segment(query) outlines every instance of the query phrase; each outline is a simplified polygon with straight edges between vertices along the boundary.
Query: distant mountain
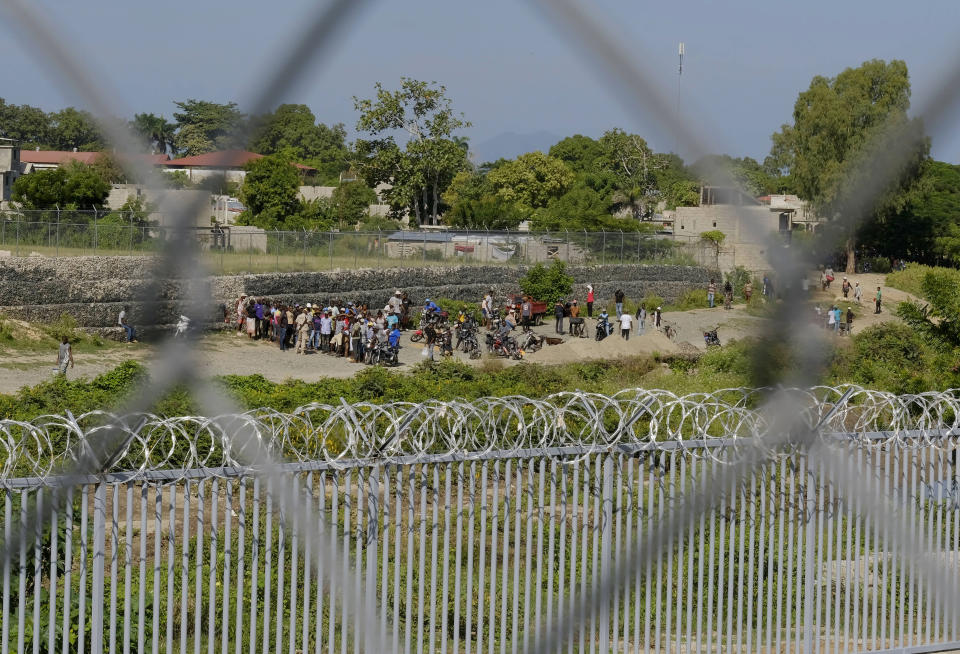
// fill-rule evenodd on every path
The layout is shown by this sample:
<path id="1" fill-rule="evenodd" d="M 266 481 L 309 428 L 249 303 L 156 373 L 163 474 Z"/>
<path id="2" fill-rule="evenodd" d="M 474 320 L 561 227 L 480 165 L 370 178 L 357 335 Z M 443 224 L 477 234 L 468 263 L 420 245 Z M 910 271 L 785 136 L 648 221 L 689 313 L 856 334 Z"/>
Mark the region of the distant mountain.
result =
<path id="1" fill-rule="evenodd" d="M 512 159 L 521 154 L 538 150 L 546 153 L 552 145 L 560 141 L 563 137 L 543 130 L 529 133 L 506 132 L 495 136 L 487 140 L 475 144 L 471 143 L 470 151 L 474 162 L 478 164 L 504 158 Z"/>

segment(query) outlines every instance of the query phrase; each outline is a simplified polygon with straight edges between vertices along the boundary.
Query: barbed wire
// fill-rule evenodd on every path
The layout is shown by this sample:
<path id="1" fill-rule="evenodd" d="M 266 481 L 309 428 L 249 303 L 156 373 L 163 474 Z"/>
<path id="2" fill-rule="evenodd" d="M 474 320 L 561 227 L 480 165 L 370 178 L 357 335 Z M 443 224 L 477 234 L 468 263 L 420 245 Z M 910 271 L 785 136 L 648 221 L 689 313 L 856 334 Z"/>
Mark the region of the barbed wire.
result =
<path id="1" fill-rule="evenodd" d="M 39 485 L 57 482 L 82 459 L 104 429 L 121 429 L 126 444 L 100 472 L 128 472 L 130 479 L 142 478 L 147 471 L 178 470 L 243 468 L 253 463 L 234 439 L 241 427 L 272 460 L 299 463 L 323 463 L 335 467 L 368 460 L 414 462 L 440 457 L 483 458 L 494 452 L 503 457 L 562 451 L 566 460 L 626 447 L 677 448 L 728 463 L 737 460 L 736 448 L 750 438 L 754 447 L 772 432 L 768 414 L 758 407 L 772 389 L 731 388 L 713 392 L 679 395 L 667 390 L 629 389 L 610 395 L 582 392 L 561 392 L 541 398 L 514 396 L 445 401 L 338 404 L 310 403 L 287 413 L 268 408 L 227 415 L 166 417 L 148 413 L 116 415 L 100 410 L 79 415 L 43 415 L 30 421 L 0 420 L 0 484 L 19 478 L 35 478 Z M 857 442 L 865 447 L 953 447 L 960 414 L 960 390 L 903 395 L 847 386 L 778 390 L 801 410 L 795 421 L 806 431 L 818 426 L 819 437 Z M 770 446 L 767 456 L 790 455 L 794 447 Z"/>

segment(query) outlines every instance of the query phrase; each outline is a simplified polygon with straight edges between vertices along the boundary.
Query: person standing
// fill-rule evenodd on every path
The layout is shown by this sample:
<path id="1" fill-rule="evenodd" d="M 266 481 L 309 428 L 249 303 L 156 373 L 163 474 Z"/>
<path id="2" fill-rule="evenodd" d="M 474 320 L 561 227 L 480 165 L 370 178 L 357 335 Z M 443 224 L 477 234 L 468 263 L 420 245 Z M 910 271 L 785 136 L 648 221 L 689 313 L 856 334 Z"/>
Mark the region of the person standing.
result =
<path id="1" fill-rule="evenodd" d="M 854 316 L 853 311 L 852 313 L 852 308 L 848 306 L 846 317 L 846 333 L 848 336 L 852 334 L 852 327 Z"/>
<path id="2" fill-rule="evenodd" d="M 882 294 L 881 287 L 878 285 L 875 298 L 875 314 L 880 314 L 881 312 Z"/>
<path id="3" fill-rule="evenodd" d="M 654 316 L 655 328 L 659 329 L 661 327 L 662 311 L 662 307 L 658 306 L 655 311 Z"/>
<path id="4" fill-rule="evenodd" d="M 619 317 L 621 329 L 621 337 L 625 340 L 629 340 L 630 333 L 632 325 L 632 317 L 629 312 L 623 312 Z"/>
<path id="5" fill-rule="evenodd" d="M 491 324 L 492 316 L 493 302 L 492 289 L 486 293 L 481 303 L 481 311 L 484 327 L 489 329 Z"/>
<path id="6" fill-rule="evenodd" d="M 555 318 L 555 331 L 559 334 L 563 334 L 563 329 L 564 307 L 563 302 L 558 299 L 554 306 Z"/>
<path id="7" fill-rule="evenodd" d="M 749 304 L 752 296 L 753 290 L 752 281 L 748 280 L 744 286 L 743 291 L 744 297 L 747 304 Z"/>
<path id="8" fill-rule="evenodd" d="M 854 298 L 858 305 L 862 304 L 862 297 L 863 293 L 862 288 L 858 282 L 856 282 L 854 288 Z"/>
<path id="9" fill-rule="evenodd" d="M 709 285 L 708 283 L 707 295 L 708 305 L 710 309 L 714 307 L 716 288 L 715 280 L 711 277 Z"/>
<path id="10" fill-rule="evenodd" d="M 837 331 L 836 312 L 836 305 L 828 309 L 827 316 L 827 329 L 830 330 Z"/>
<path id="11" fill-rule="evenodd" d="M 296 317 L 295 324 L 297 329 L 296 354 L 301 354 L 306 355 L 308 346 L 309 333 L 311 322 L 305 309 L 301 309 Z"/>
<path id="12" fill-rule="evenodd" d="M 594 289 L 592 285 L 588 285 L 587 300 L 587 309 L 588 317 L 592 319 L 593 313 L 593 306 L 595 298 L 594 295 Z"/>
<path id="13" fill-rule="evenodd" d="M 434 360 L 434 349 L 437 339 L 437 332 L 432 322 L 429 322 L 424 329 L 424 333 L 426 342 L 427 358 L 432 361 Z"/>
<path id="14" fill-rule="evenodd" d="M 848 295 L 851 289 L 851 286 L 846 276 L 844 276 L 841 287 L 843 297 L 846 299 L 848 298 Z"/>
<path id="15" fill-rule="evenodd" d="M 731 283 L 728 279 L 724 285 L 724 308 L 729 311 L 732 307 L 733 293 L 733 288 Z"/>
<path id="16" fill-rule="evenodd" d="M 614 293 L 616 313 L 618 320 L 623 312 L 624 292 L 619 287 Z"/>
<path id="17" fill-rule="evenodd" d="M 638 331 L 637 332 L 638 336 L 644 332 L 645 328 L 645 321 L 647 316 L 647 312 L 645 307 L 645 303 L 641 303 L 641 304 L 637 311 L 636 317 L 638 325 L 637 327 Z"/>
<path id="18" fill-rule="evenodd" d="M 72 369 L 74 366 L 74 362 L 72 350 L 72 347 L 67 336 L 64 336 L 60 345 L 59 344 L 57 372 L 65 376 L 68 365 Z"/>
<path id="19" fill-rule="evenodd" d="M 137 342 L 135 336 L 136 336 L 134 327 L 129 324 L 128 317 L 129 307 L 125 305 L 119 314 L 118 319 L 118 324 L 125 330 L 127 343 Z"/>
<path id="20" fill-rule="evenodd" d="M 530 327 L 532 304 L 530 297 L 525 295 L 521 305 L 521 323 L 524 331 L 529 331 Z"/>

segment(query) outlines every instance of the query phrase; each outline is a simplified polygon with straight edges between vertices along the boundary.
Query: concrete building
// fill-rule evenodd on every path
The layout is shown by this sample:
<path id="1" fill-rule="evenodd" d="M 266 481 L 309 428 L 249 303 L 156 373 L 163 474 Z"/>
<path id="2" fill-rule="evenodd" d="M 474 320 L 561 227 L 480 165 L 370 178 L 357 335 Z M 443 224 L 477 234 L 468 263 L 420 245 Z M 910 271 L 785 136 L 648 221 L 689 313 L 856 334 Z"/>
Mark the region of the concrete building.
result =
<path id="1" fill-rule="evenodd" d="M 673 216 L 672 227 L 674 239 L 686 245 L 686 249 L 703 265 L 717 266 L 723 271 L 740 266 L 752 271 L 768 271 L 777 248 L 790 246 L 792 231 L 797 230 L 813 230 L 820 221 L 807 204 L 795 196 L 781 195 L 757 199 L 735 188 L 705 186 L 701 190 L 701 204 L 697 207 L 678 207 Z M 711 244 L 702 242 L 701 233 L 718 230 L 726 236 L 719 250 Z"/>
<path id="2" fill-rule="evenodd" d="M 0 208 L 5 208 L 10 199 L 13 183 L 21 173 L 20 152 L 19 142 L 11 139 L 0 138 Z"/>

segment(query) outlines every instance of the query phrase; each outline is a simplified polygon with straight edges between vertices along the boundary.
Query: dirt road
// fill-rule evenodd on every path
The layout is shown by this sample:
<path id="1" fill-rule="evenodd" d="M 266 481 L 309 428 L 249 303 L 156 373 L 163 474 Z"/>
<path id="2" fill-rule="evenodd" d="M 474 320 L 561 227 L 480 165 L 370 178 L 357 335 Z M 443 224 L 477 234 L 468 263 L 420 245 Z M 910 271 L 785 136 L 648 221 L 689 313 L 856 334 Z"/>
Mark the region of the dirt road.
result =
<path id="1" fill-rule="evenodd" d="M 621 339 L 618 327 L 613 335 L 600 342 L 593 340 L 595 320 L 587 320 L 588 339 L 563 336 L 564 342 L 526 355 L 525 361 L 548 364 L 673 352 L 691 348 L 704 349 L 703 331 L 716 328 L 722 343 L 760 333 L 765 320 L 748 314 L 742 304 L 728 311 L 720 307 L 665 313 L 663 318 L 678 329 L 678 336 L 673 342 L 649 325 L 642 335 L 634 328 L 629 340 Z M 342 378 L 354 375 L 366 366 L 321 353 L 297 355 L 292 351 L 282 352 L 272 344 L 250 340 L 245 336 L 221 333 L 205 336 L 197 349 L 196 364 L 202 376 L 260 374 L 273 381 L 292 379 L 314 381 L 324 378 Z M 856 332 L 878 322 L 895 319 L 891 313 L 897 302 L 912 298 L 907 293 L 883 286 L 884 308 L 882 314 L 874 315 L 872 301 L 877 285 L 883 285 L 884 275 L 856 276 L 864 288 L 864 305 L 858 309 L 851 298 L 844 302 L 840 289 L 841 275 L 828 292 L 812 291 L 811 301 L 823 304 L 837 303 L 843 309 L 852 304 L 857 315 L 854 325 Z M 56 359 L 56 351 L 45 354 L 8 352 L 0 351 L 0 393 L 11 393 L 25 385 L 34 385 L 52 377 Z M 149 345 L 135 344 L 96 353 L 75 355 L 76 367 L 68 371 L 68 379 L 92 378 L 129 359 L 148 361 L 156 350 Z M 411 343 L 406 333 L 402 340 L 399 371 L 409 370 L 423 359 L 423 345 Z M 553 321 L 535 329 L 541 335 L 555 336 Z M 469 363 L 478 364 L 459 352 L 454 356 Z"/>

